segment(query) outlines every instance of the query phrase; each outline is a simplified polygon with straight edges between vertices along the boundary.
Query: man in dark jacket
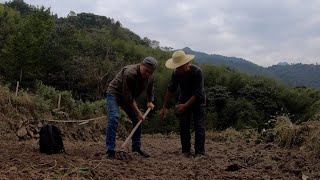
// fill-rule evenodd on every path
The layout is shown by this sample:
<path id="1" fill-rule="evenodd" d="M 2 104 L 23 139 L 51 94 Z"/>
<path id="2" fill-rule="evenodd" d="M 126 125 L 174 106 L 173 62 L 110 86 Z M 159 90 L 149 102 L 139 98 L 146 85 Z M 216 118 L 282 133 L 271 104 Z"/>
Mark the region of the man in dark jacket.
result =
<path id="1" fill-rule="evenodd" d="M 106 138 L 107 156 L 114 159 L 115 155 L 116 134 L 120 115 L 119 110 L 119 105 L 125 111 L 133 123 L 133 127 L 137 124 L 139 120 L 143 120 L 143 115 L 136 103 L 135 99 L 145 90 L 147 95 L 147 107 L 154 108 L 154 78 L 153 74 L 157 66 L 157 60 L 152 57 L 146 57 L 143 62 L 139 64 L 129 65 L 124 67 L 116 76 L 110 83 L 107 89 L 107 102 L 108 124 L 106 132 Z M 147 153 L 141 150 L 141 124 L 132 137 L 132 151 L 137 152 L 144 157 L 150 157 Z"/>
<path id="2" fill-rule="evenodd" d="M 195 143 L 194 147 L 196 156 L 201 156 L 205 154 L 205 150 L 204 146 L 205 142 L 205 109 L 206 101 L 204 89 L 204 84 L 203 75 L 201 69 L 197 66 L 190 63 L 191 60 L 194 59 L 194 55 L 185 54 L 185 51 L 179 50 L 174 52 L 171 59 L 167 60 L 166 67 L 170 69 L 174 69 L 170 82 L 168 86 L 163 106 L 160 114 L 163 119 L 166 115 L 167 107 L 171 97 L 173 96 L 175 92 L 178 92 L 178 102 L 176 106 L 176 113 L 179 120 L 180 126 L 180 136 L 182 148 L 182 153 L 187 156 L 191 155 L 190 154 L 191 146 L 191 134 L 190 130 L 191 118 L 194 122 L 195 138 Z"/>

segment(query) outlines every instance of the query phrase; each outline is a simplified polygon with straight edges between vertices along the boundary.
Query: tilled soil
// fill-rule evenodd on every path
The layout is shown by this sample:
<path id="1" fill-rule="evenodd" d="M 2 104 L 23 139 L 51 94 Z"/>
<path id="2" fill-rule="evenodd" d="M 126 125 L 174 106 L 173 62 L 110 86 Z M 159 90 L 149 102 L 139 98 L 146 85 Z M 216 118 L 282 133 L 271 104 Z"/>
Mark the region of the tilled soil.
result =
<path id="1" fill-rule="evenodd" d="M 246 179 L 288 179 L 292 180 L 311 179 L 320 179 L 320 163 L 319 159 L 298 149 L 284 149 L 272 144 L 258 144 L 242 142 L 216 142 L 209 140 L 206 141 L 206 156 L 200 157 L 186 157 L 180 154 L 180 143 L 179 136 L 143 135 L 143 148 L 153 156 L 146 159 L 130 152 L 129 147 L 127 150 L 134 159 L 130 161 L 112 160 L 105 158 L 105 142 L 81 141 L 75 141 L 65 140 L 65 146 L 67 154 L 48 155 L 39 153 L 37 141 L 33 140 L 24 141 L 4 140 L 0 140 L 0 154 L 1 158 L 0 167 L 0 179 Z M 117 147 L 119 147 L 123 141 L 118 141 Z"/>

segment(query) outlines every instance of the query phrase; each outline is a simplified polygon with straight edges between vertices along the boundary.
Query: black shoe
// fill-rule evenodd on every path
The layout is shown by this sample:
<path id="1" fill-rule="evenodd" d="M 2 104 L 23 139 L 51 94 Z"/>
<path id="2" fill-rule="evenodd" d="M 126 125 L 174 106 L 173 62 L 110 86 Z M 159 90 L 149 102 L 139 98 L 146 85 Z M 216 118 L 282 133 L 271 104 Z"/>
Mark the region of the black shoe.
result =
<path id="1" fill-rule="evenodd" d="M 109 150 L 105 153 L 107 154 L 107 158 L 110 159 L 115 159 L 115 153 L 117 153 L 113 150 Z"/>
<path id="2" fill-rule="evenodd" d="M 131 152 L 135 152 L 140 153 L 138 154 L 145 158 L 147 158 L 151 156 L 149 154 L 145 152 L 140 149 L 138 150 L 134 150 Z"/>

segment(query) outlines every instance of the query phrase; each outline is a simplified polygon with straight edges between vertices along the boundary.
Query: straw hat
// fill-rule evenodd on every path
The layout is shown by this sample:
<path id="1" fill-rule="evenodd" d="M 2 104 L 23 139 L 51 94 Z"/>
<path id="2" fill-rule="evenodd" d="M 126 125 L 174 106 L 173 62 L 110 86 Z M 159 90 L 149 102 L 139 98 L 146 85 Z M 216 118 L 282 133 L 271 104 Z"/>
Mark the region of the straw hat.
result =
<path id="1" fill-rule="evenodd" d="M 184 54 L 186 53 L 182 50 L 178 50 L 173 53 L 172 58 L 168 59 L 165 64 L 166 67 L 170 69 L 174 69 L 179 67 L 187 63 L 193 59 L 194 59 L 195 56 L 194 55 Z"/>

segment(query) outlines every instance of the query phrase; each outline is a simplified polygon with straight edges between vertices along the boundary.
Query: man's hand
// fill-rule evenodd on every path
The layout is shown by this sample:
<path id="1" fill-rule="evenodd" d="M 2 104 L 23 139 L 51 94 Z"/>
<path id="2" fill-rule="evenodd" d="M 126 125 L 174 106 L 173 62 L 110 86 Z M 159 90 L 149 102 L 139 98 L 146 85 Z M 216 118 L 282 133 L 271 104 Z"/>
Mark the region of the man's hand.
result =
<path id="1" fill-rule="evenodd" d="M 155 105 L 154 106 L 153 102 L 148 102 L 147 105 L 148 109 L 150 107 L 152 111 L 154 109 Z"/>
<path id="2" fill-rule="evenodd" d="M 135 100 L 134 99 L 130 105 L 132 109 L 136 112 L 138 120 L 141 121 L 139 120 L 143 121 L 144 119 L 143 120 L 143 115 L 139 108 L 138 108 L 137 104 Z"/>
<path id="3" fill-rule="evenodd" d="M 167 110 L 167 108 L 163 107 L 160 112 L 160 116 L 162 120 L 163 119 L 166 118 Z"/>
<path id="4" fill-rule="evenodd" d="M 137 117 L 140 122 L 140 120 L 143 121 L 144 120 L 142 112 L 139 110 L 138 114 L 137 112 Z"/>
<path id="5" fill-rule="evenodd" d="M 176 112 L 179 113 L 184 113 L 188 108 L 189 107 L 185 104 L 180 104 L 176 105 Z"/>

